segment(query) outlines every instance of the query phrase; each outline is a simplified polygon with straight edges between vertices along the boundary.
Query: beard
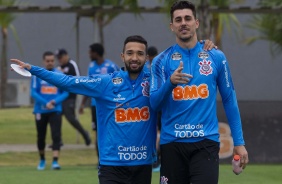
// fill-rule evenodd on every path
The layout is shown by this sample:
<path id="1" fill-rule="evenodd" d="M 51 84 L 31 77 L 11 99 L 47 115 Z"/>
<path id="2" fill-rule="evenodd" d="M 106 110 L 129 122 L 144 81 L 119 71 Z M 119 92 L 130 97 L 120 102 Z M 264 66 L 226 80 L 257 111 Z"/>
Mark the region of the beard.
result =
<path id="1" fill-rule="evenodd" d="M 126 70 L 130 73 L 132 73 L 137 74 L 141 72 L 144 66 L 144 65 L 141 66 L 135 69 L 132 69 L 130 66 L 130 64 L 125 64 Z"/>
<path id="2" fill-rule="evenodd" d="M 179 37 L 179 39 L 183 42 L 189 42 L 191 40 L 192 36 L 191 35 L 187 37 Z"/>
<path id="3" fill-rule="evenodd" d="M 181 40 L 183 42 L 189 42 L 191 39 L 192 41 L 193 35 L 191 34 L 187 35 L 178 36 L 179 40 Z"/>

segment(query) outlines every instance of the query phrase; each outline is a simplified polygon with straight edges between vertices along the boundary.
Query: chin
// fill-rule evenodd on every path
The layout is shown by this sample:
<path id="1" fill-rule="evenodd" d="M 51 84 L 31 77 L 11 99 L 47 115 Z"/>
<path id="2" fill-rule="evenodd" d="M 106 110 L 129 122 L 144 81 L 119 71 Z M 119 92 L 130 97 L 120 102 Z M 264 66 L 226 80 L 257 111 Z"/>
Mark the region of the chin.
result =
<path id="1" fill-rule="evenodd" d="M 180 37 L 180 40 L 184 42 L 187 42 L 191 40 L 192 38 L 192 36 L 182 36 L 184 37 Z"/>
<path id="2" fill-rule="evenodd" d="M 133 73 L 139 73 L 141 71 L 138 67 L 138 69 L 131 69 L 130 71 Z"/>
<path id="3" fill-rule="evenodd" d="M 133 73 L 140 73 L 142 70 L 142 68 L 138 68 L 136 69 L 130 69 L 130 72 Z"/>

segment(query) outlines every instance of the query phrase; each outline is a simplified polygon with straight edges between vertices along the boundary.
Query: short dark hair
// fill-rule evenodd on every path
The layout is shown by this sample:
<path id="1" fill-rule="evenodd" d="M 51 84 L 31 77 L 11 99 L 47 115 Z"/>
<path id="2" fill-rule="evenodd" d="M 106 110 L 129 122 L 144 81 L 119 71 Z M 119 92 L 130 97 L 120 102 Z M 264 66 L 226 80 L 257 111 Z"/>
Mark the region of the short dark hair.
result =
<path id="1" fill-rule="evenodd" d="M 65 55 L 68 55 L 68 52 L 63 48 L 59 49 L 58 48 L 55 52 L 55 54 L 57 58 L 60 58 Z"/>
<path id="2" fill-rule="evenodd" d="M 149 56 L 156 56 L 158 53 L 158 51 L 156 47 L 152 46 L 150 46 L 149 48 L 148 46 L 147 52 Z"/>
<path id="3" fill-rule="evenodd" d="M 134 36 L 130 36 L 125 39 L 123 49 L 123 53 L 125 50 L 125 45 L 130 42 L 137 42 L 145 45 L 145 51 L 147 54 L 147 42 L 142 36 L 138 35 L 132 35 Z"/>
<path id="4" fill-rule="evenodd" d="M 91 44 L 89 47 L 91 51 L 91 52 L 95 52 L 100 56 L 102 57 L 104 54 L 104 48 L 102 44 L 98 43 L 93 43 L 95 44 Z"/>
<path id="5" fill-rule="evenodd" d="M 177 1 L 173 3 L 170 10 L 171 22 L 173 22 L 173 14 L 175 10 L 190 9 L 193 13 L 195 20 L 196 18 L 196 8 L 194 4 L 188 1 L 183 0 L 181 1 Z"/>
<path id="6" fill-rule="evenodd" d="M 50 51 L 47 51 L 43 53 L 43 58 L 44 60 L 46 56 L 53 56 L 54 54 L 54 53 Z"/>

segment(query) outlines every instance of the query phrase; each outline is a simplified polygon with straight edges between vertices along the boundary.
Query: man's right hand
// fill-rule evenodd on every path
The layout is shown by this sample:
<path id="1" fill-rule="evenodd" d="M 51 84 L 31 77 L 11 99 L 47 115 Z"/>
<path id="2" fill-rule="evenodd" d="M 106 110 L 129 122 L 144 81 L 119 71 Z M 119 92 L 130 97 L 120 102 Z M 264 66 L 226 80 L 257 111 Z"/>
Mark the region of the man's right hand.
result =
<path id="1" fill-rule="evenodd" d="M 49 110 L 54 108 L 55 106 L 54 105 L 54 101 L 52 100 L 50 101 L 46 104 L 47 109 L 49 109 Z"/>
<path id="2" fill-rule="evenodd" d="M 170 80 L 173 85 L 182 84 L 187 84 L 193 76 L 189 74 L 186 73 L 182 73 L 183 67 L 183 62 L 181 61 L 178 67 L 171 76 L 170 79 Z"/>

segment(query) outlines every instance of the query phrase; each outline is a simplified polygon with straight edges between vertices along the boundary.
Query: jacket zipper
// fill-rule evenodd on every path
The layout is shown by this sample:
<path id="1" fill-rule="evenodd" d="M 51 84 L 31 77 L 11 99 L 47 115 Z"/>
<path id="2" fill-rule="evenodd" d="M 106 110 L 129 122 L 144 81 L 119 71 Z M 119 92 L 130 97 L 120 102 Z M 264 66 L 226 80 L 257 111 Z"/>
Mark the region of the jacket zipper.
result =
<path id="1" fill-rule="evenodd" d="M 134 93 L 135 83 L 132 87 L 132 97 L 134 97 Z"/>

